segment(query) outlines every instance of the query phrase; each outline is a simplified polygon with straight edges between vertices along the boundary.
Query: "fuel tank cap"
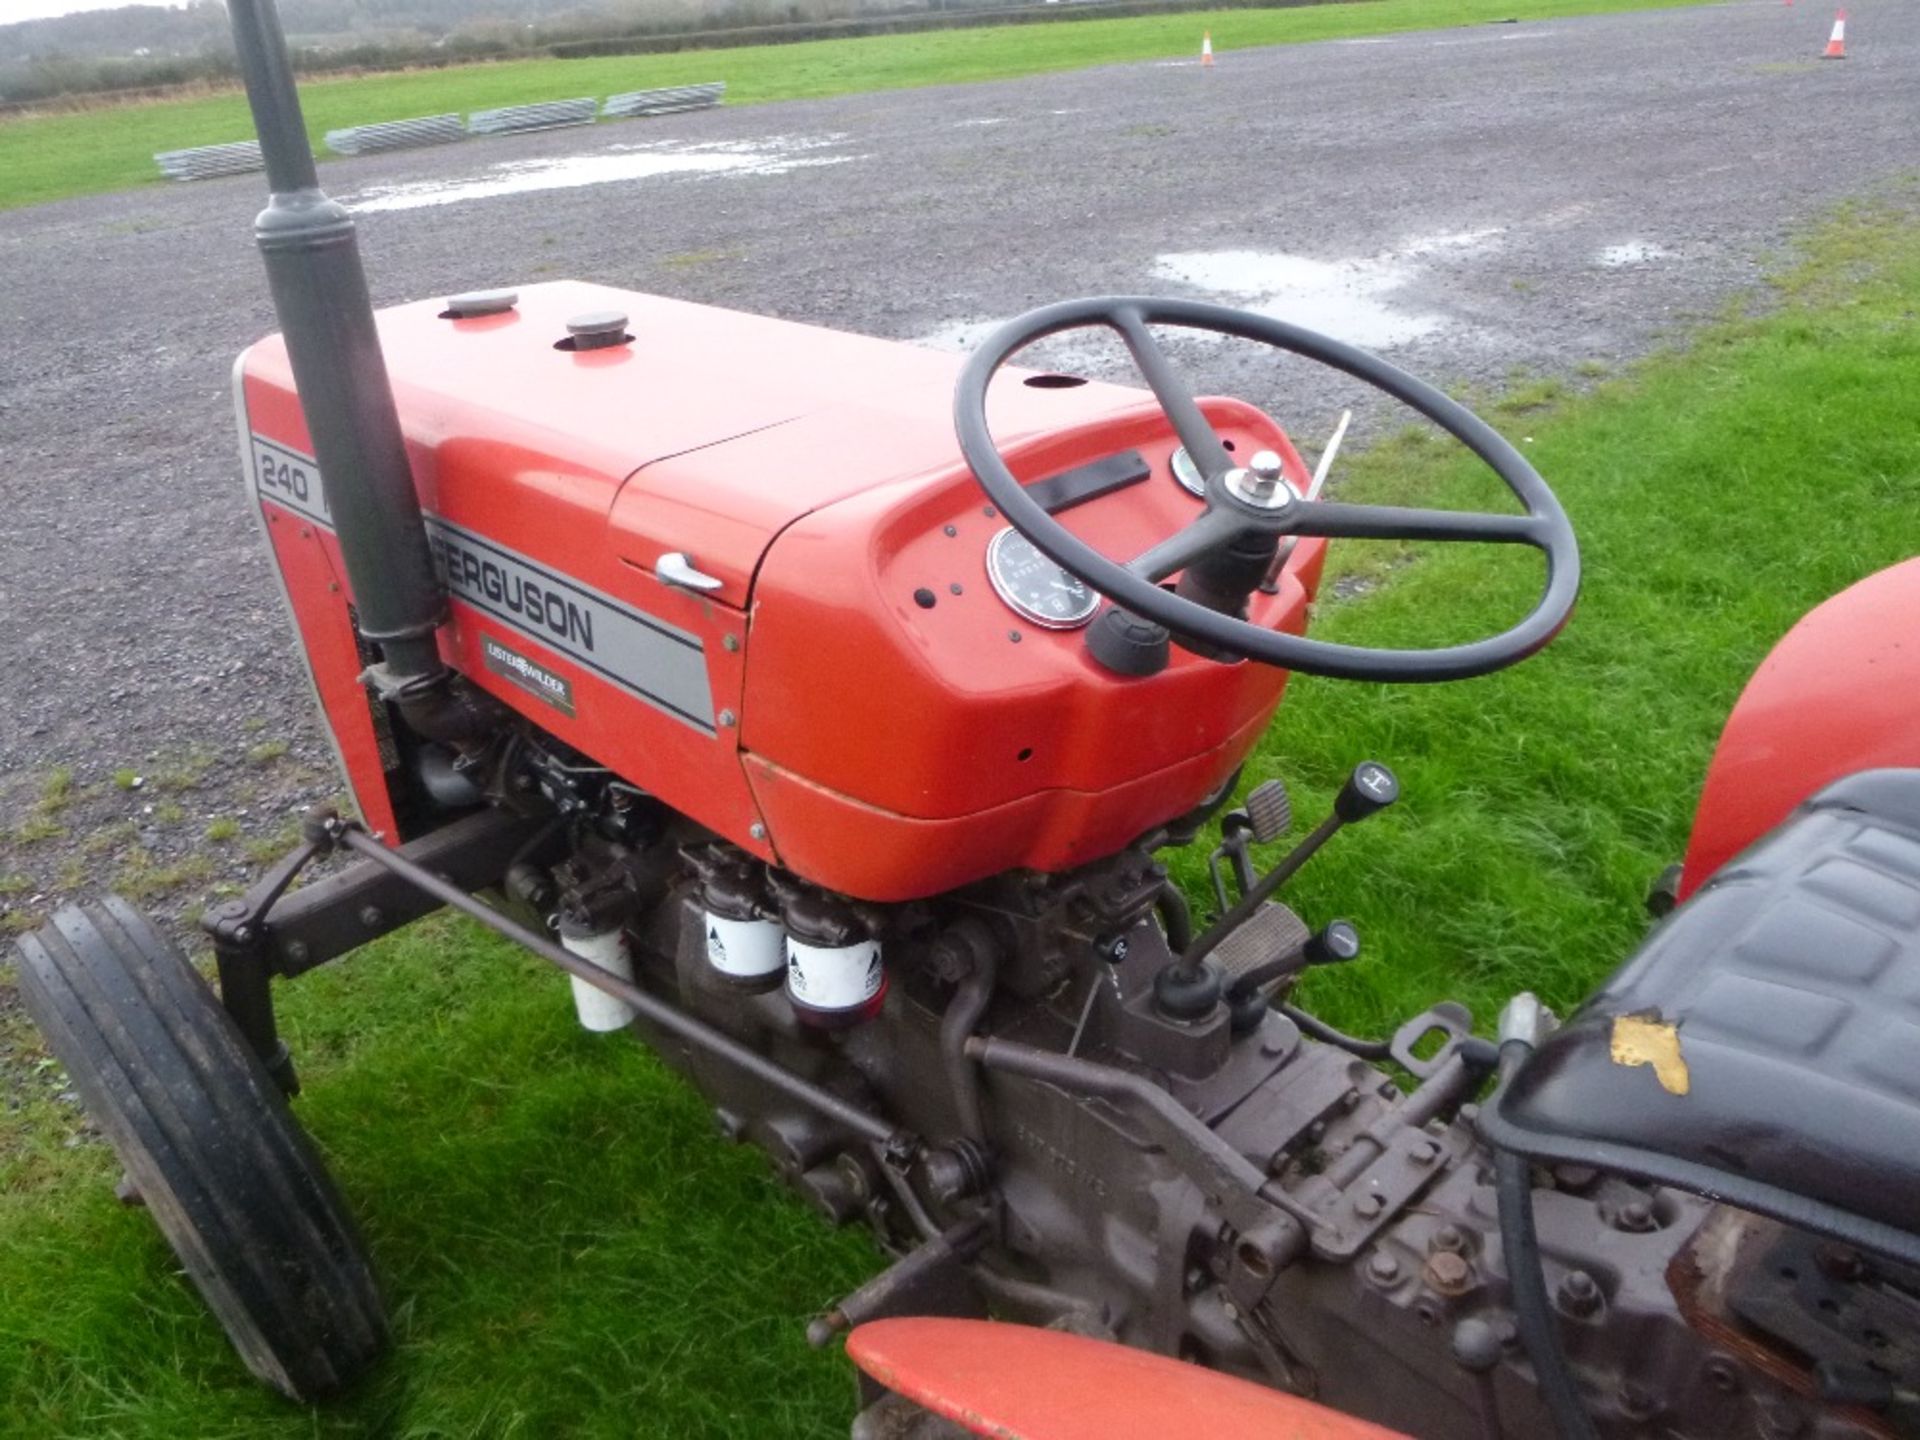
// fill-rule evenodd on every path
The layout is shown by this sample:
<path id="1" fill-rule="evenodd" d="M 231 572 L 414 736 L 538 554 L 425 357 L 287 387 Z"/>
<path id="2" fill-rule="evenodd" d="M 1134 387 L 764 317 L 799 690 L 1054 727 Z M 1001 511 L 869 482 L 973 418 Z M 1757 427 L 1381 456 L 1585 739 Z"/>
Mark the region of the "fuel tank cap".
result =
<path id="1" fill-rule="evenodd" d="M 622 312 L 608 310 L 589 312 L 574 316 L 566 322 L 573 349 L 582 351 L 606 348 L 625 343 L 631 338 L 627 332 L 628 316 Z"/>
<path id="2" fill-rule="evenodd" d="M 446 308 L 441 318 L 456 319 L 473 318 L 510 312 L 517 304 L 518 292 L 508 289 L 492 289 L 467 292 L 449 297 L 445 301 Z"/>

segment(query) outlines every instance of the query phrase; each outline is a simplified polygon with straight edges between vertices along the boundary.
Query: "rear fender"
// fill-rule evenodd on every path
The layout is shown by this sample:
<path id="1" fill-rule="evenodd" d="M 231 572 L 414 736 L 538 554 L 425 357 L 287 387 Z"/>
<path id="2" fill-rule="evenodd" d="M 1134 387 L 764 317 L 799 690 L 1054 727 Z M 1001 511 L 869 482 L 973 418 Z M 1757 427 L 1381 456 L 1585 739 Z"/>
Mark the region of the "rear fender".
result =
<path id="1" fill-rule="evenodd" d="M 1920 766 L 1920 557 L 1874 574 L 1825 601 L 1802 618 L 1764 660 L 1735 705 L 1710 763 L 1686 854 L 1678 895 L 1683 901 L 1727 861 L 1784 819 L 1797 804 L 1836 778 L 1869 768 Z"/>

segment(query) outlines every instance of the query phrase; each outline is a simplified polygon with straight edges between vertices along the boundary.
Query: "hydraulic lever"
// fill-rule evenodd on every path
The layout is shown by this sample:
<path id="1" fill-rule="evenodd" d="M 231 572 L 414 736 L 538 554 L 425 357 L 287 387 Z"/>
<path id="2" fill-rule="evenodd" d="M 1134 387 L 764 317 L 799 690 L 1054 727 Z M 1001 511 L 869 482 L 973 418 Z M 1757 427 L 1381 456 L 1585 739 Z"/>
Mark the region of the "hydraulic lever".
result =
<path id="1" fill-rule="evenodd" d="M 1315 966 L 1346 963 L 1359 957 L 1362 948 L 1359 933 L 1349 920 L 1335 918 L 1297 948 L 1286 949 L 1259 964 L 1235 975 L 1226 989 L 1225 998 L 1231 1012 L 1233 1030 L 1236 1036 L 1253 1032 L 1270 1003 L 1267 987 Z"/>
<path id="2" fill-rule="evenodd" d="M 1366 819 L 1394 803 L 1400 794 L 1397 779 L 1386 765 L 1369 760 L 1356 765 L 1335 800 L 1331 813 L 1270 871 L 1246 890 L 1241 899 L 1222 914 L 1174 963 L 1161 970 L 1154 982 L 1156 1005 L 1173 1018 L 1196 1019 L 1210 1013 L 1221 997 L 1222 983 L 1218 974 L 1202 963 L 1224 940 L 1244 923 L 1340 829 Z"/>

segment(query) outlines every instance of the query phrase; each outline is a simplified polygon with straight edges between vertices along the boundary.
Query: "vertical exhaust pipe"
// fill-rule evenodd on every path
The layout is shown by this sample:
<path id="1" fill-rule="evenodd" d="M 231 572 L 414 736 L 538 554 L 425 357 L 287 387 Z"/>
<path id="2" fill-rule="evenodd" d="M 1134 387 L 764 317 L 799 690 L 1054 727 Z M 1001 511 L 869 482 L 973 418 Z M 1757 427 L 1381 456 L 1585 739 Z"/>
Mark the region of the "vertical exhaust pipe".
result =
<path id="1" fill-rule="evenodd" d="M 444 675 L 434 636 L 445 612 L 375 323 L 351 213 L 320 190 L 275 0 L 227 0 L 238 58 L 260 142 L 272 196 L 256 221 L 255 232 L 352 590 L 363 637 L 379 647 L 383 660 L 372 677 L 378 690 L 391 699 L 414 698 Z"/>

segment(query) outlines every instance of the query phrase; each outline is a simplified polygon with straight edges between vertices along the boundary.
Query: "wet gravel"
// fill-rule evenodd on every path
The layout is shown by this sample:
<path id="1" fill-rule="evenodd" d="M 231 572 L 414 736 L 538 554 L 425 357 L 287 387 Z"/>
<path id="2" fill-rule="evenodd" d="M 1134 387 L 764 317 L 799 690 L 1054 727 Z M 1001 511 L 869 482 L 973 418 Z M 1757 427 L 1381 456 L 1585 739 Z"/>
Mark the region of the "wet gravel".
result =
<path id="1" fill-rule="evenodd" d="M 1865 0 L 1850 6 L 1850 60 L 1817 60 L 1831 17 L 1821 6 L 1756 0 L 1724 6 L 1223 53 L 1217 65 L 1145 63 L 1007 82 L 717 111 L 326 164 L 322 180 L 338 197 L 379 201 L 361 229 L 376 300 L 385 304 L 482 286 L 575 276 L 894 337 L 964 346 L 994 320 L 1069 294 L 1154 291 L 1258 305 L 1379 347 L 1416 373 L 1485 390 L 1524 374 L 1578 376 L 1640 354 L 1751 283 L 1794 227 L 1920 160 L 1920 6 Z M 171 915 L 250 872 L 295 811 L 336 784 L 238 478 L 228 386 L 231 356 L 274 325 L 246 224 L 262 198 L 256 176 L 0 213 L 0 812 L 0 921 L 16 927 L 69 893 L 120 882 Z M 1181 349 L 1196 383 L 1260 400 L 1315 445 L 1352 393 L 1323 377 L 1216 344 Z M 421 204 L 449 180 L 512 192 Z M 1113 356 L 1079 347 L 1058 358 L 1101 371 Z M 1389 418 L 1367 400 L 1360 435 Z"/>

